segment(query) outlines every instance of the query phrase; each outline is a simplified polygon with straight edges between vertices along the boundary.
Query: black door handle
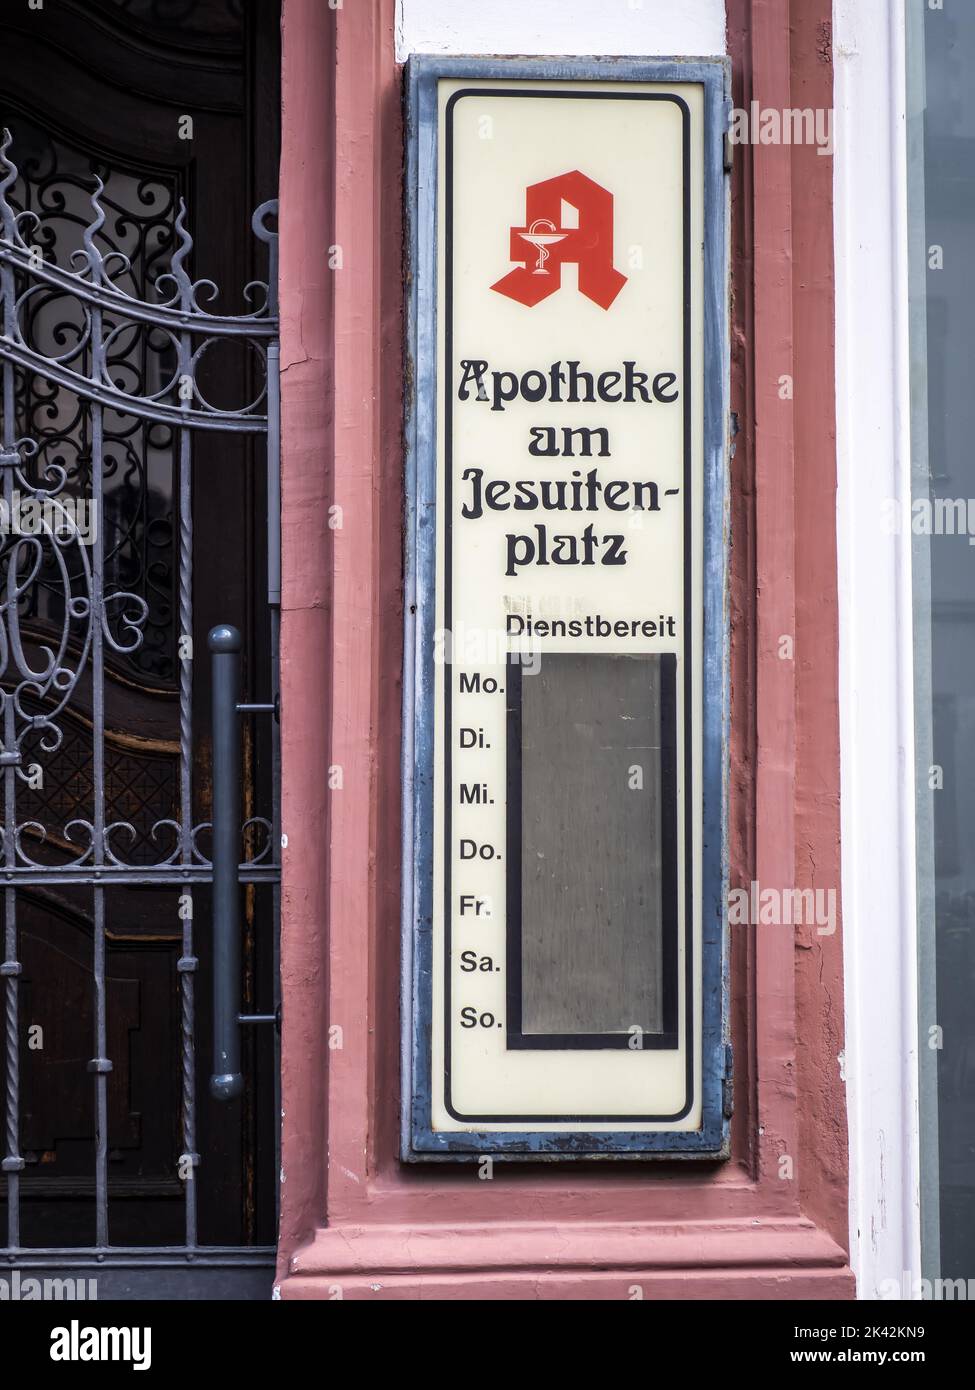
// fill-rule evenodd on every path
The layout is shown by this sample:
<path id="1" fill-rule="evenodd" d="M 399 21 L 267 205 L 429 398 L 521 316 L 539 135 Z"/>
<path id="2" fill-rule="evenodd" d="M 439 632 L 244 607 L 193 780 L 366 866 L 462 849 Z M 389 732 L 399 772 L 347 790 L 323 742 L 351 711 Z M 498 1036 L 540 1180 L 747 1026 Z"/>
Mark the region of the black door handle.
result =
<path id="1" fill-rule="evenodd" d="M 225 623 L 212 628 L 207 641 L 212 660 L 212 841 L 213 979 L 213 1067 L 209 1090 L 215 1099 L 226 1101 L 242 1095 L 243 1085 L 240 1057 L 241 929 L 240 924 L 238 872 L 241 826 L 240 748 L 238 710 L 242 638 L 239 630 Z"/>
<path id="2" fill-rule="evenodd" d="M 238 715 L 245 713 L 271 713 L 278 718 L 278 703 L 239 703 L 242 638 L 237 627 L 219 623 L 208 634 L 212 671 L 212 888 L 213 919 L 213 1069 L 210 1080 L 211 1095 L 219 1101 L 233 1100 L 242 1094 L 240 1025 L 272 1022 L 280 1027 L 280 1010 L 266 1014 L 241 1014 L 241 928 L 239 906 L 239 858 L 241 850 L 241 749 Z"/>

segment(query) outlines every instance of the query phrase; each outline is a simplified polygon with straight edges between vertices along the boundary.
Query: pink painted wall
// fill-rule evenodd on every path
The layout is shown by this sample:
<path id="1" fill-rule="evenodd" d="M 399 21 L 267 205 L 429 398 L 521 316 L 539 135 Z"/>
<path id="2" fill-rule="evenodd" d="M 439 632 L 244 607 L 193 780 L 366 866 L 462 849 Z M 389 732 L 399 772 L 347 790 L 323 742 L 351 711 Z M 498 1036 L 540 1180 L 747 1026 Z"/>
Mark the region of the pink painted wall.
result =
<path id="1" fill-rule="evenodd" d="M 787 929 L 735 929 L 732 945 L 736 1097 L 732 1159 L 724 1164 L 496 1165 L 490 1182 L 466 1165 L 403 1166 L 398 1162 L 399 862 L 402 485 L 400 77 L 393 61 L 393 0 L 330 10 L 318 0 L 284 0 L 284 135 L 282 205 L 284 619 L 283 623 L 284 897 L 282 932 L 284 1117 L 281 1253 L 281 1297 L 421 1298 L 625 1298 L 636 1283 L 651 1297 L 851 1297 L 853 1289 L 846 1253 L 844 1104 L 837 1063 L 842 1015 L 840 936 L 797 941 Z M 732 839 L 735 882 L 789 886 L 839 884 L 832 370 L 831 162 L 788 147 L 738 147 L 734 177 L 734 404 L 743 424 L 733 465 L 733 704 Z M 738 104 L 829 105 L 828 0 L 731 0 L 729 32 Z M 795 376 L 796 400 L 783 403 L 776 388 L 783 372 Z M 778 637 L 796 635 L 797 662 L 779 660 Z M 342 790 L 326 790 L 327 767 L 342 766 Z M 329 531 L 323 508 L 341 506 L 342 527 Z M 327 270 L 328 246 L 341 247 L 342 269 Z M 793 1158 L 795 1178 L 779 1177 L 781 1156 Z M 329 1048 L 329 1028 L 341 1030 L 341 1047 Z"/>
<path id="2" fill-rule="evenodd" d="M 323 1025 L 327 1003 L 328 961 L 328 848 L 332 622 L 332 534 L 327 525 L 333 495 L 334 397 L 333 273 L 327 265 L 333 222 L 333 167 L 332 12 L 318 0 L 288 0 L 283 14 L 282 139 L 280 194 L 282 433 L 282 616 L 281 628 L 282 830 L 288 841 L 282 852 L 281 950 L 282 966 L 282 1155 L 280 1243 L 284 1252 L 305 1240 L 325 1216 L 327 1063 Z"/>

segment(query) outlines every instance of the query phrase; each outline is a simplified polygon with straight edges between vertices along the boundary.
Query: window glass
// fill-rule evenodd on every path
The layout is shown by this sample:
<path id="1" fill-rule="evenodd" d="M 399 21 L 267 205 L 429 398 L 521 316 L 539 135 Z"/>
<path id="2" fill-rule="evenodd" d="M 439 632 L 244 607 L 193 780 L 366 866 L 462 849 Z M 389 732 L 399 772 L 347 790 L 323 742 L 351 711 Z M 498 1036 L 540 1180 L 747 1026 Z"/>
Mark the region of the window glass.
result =
<path id="1" fill-rule="evenodd" d="M 975 442 L 975 283 L 971 254 L 975 223 L 975 4 L 930 9 L 926 0 L 908 0 L 908 126 L 913 494 L 910 513 L 897 521 L 910 529 L 914 561 L 918 824 L 922 1206 L 925 1276 L 964 1279 L 975 1269 Z"/>

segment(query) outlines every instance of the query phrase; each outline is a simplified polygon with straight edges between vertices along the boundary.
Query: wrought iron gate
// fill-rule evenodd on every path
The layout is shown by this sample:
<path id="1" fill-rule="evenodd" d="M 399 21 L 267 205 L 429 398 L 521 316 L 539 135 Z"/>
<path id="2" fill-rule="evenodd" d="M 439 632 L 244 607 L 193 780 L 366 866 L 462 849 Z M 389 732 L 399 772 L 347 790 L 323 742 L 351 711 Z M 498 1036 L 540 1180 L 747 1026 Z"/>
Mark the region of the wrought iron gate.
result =
<path id="1" fill-rule="evenodd" d="M 197 1174 L 208 1159 L 198 1139 L 200 1106 L 220 1104 L 196 1083 L 200 992 L 217 986 L 219 1047 L 244 1023 L 273 1027 L 277 1010 L 277 973 L 262 1014 L 244 1015 L 239 978 L 200 979 L 200 937 L 211 925 L 193 912 L 194 895 L 212 893 L 225 932 L 235 933 L 236 885 L 264 885 L 277 916 L 278 855 L 276 692 L 279 585 L 277 262 L 274 202 L 263 203 L 253 215 L 253 232 L 267 246 L 268 279 L 244 287 L 250 311 L 236 316 L 208 312 L 218 290 L 210 280 L 192 280 L 187 264 L 194 245 L 181 202 L 167 264 L 158 265 L 151 294 L 131 278 L 131 259 L 102 236 L 107 217 L 119 216 L 96 177 L 69 266 L 54 262 L 42 218 L 16 197 L 17 175 L 6 131 L 0 152 L 0 275 L 2 410 L 0 449 L 0 776 L 3 790 L 3 1006 L 5 1025 L 5 1141 L 2 1168 L 6 1186 L 8 1263 L 34 1269 L 154 1269 L 156 1294 L 166 1294 L 168 1269 L 266 1267 L 272 1247 L 218 1247 L 200 1242 Z M 109 1090 L 117 1063 L 105 965 L 114 889 L 170 890 L 178 916 L 179 1128 L 172 1161 L 185 1195 L 182 1240 L 120 1245 L 111 1240 Z M 89 892 L 94 1033 L 87 1072 L 69 1083 L 90 1086 L 94 1117 L 94 1241 L 68 1245 L 22 1243 L 21 1214 L 25 1160 L 21 1140 L 24 1063 L 34 1025 L 24 1009 L 19 909 L 27 893 L 35 905 L 68 886 Z M 194 729 L 194 671 L 222 655 L 194 649 L 194 442 L 201 432 L 256 436 L 267 443 L 267 592 L 271 689 L 244 705 L 222 677 L 214 682 L 215 714 L 213 812 L 208 820 L 194 820 L 194 777 L 200 773 L 200 736 Z M 173 701 L 178 703 L 178 741 L 173 739 L 173 815 L 146 819 L 145 806 L 106 753 L 106 676 L 125 693 L 131 670 L 151 671 L 166 660 L 164 630 L 173 638 Z M 234 778 L 239 776 L 239 724 L 259 718 L 271 725 L 270 805 L 235 810 Z M 159 530 L 150 475 L 161 459 L 172 472 L 173 604 L 154 580 L 152 563 L 128 563 L 136 534 L 146 549 Z M 228 342 L 247 349 L 254 361 L 252 400 L 224 409 L 204 396 L 203 364 Z M 83 763 L 84 805 L 45 793 L 69 756 L 74 774 Z M 116 461 L 122 455 L 139 479 L 138 501 L 128 508 Z M 239 970 L 239 942 L 231 939 L 215 960 L 215 969 Z M 124 454 L 106 452 L 106 436 L 124 440 Z"/>

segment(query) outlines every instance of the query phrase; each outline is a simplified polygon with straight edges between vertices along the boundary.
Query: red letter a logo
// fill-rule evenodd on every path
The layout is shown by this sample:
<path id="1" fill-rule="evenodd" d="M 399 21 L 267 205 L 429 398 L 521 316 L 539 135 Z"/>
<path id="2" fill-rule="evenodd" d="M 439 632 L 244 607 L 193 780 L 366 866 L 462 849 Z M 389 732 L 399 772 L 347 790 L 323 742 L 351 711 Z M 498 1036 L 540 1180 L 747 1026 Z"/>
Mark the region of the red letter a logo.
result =
<path id="1" fill-rule="evenodd" d="M 526 226 L 510 228 L 510 259 L 524 263 L 490 287 L 531 308 L 561 287 L 561 265 L 577 263 L 579 291 L 607 310 L 627 280 L 613 265 L 613 194 L 578 171 L 573 171 L 526 188 Z M 564 200 L 578 211 L 578 228 L 561 227 L 561 205 Z"/>

